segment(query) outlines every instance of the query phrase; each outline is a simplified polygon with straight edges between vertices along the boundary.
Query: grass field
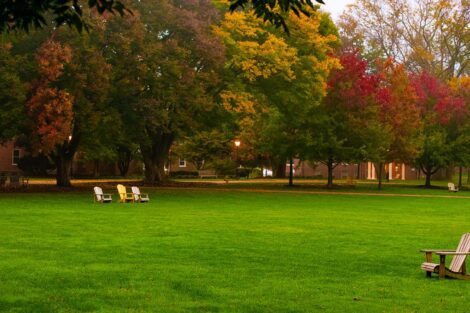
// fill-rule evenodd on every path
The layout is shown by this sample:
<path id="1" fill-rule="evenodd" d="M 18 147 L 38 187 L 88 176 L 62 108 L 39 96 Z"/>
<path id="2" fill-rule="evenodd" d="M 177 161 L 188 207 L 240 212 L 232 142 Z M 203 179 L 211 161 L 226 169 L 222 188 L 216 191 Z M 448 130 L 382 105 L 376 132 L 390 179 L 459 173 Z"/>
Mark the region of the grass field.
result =
<path id="1" fill-rule="evenodd" d="M 92 204 L 90 193 L 71 192 L 36 194 L 0 194 L 0 312 L 367 312 L 469 312 L 470 283 L 464 281 L 427 279 L 418 267 L 425 258 L 418 251 L 422 248 L 455 248 L 462 233 L 470 230 L 470 199 L 389 197 L 373 197 L 362 195 L 323 195 L 203 190 L 150 190 L 152 202 L 148 204 Z"/>

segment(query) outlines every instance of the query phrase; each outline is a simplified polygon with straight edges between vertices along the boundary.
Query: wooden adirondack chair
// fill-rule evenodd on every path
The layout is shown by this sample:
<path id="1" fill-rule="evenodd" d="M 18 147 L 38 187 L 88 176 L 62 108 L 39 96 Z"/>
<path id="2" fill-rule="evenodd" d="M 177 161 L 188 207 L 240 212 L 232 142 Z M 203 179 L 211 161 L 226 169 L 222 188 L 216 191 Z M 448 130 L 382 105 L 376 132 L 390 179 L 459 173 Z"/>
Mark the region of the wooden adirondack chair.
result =
<path id="1" fill-rule="evenodd" d="M 120 198 L 119 202 L 123 203 L 128 202 L 134 202 L 134 198 L 133 193 L 127 193 L 126 187 L 121 184 L 119 184 L 118 183 L 117 188 Z"/>
<path id="2" fill-rule="evenodd" d="M 426 254 L 426 262 L 422 263 L 421 268 L 425 271 L 427 276 L 430 277 L 432 273 L 437 273 L 440 278 L 450 277 L 460 279 L 470 280 L 470 275 L 467 275 L 466 268 L 466 259 L 467 255 L 470 255 L 470 233 L 466 233 L 462 235 L 459 245 L 456 250 L 440 250 L 430 249 L 420 250 Z M 445 265 L 446 261 L 445 259 L 448 254 L 454 256 L 448 269 Z M 439 264 L 433 263 L 432 254 L 434 253 L 439 256 L 440 260 Z"/>
<path id="3" fill-rule="evenodd" d="M 458 187 L 457 189 L 453 183 L 448 183 L 448 188 L 449 192 L 457 192 L 459 191 Z"/>
<path id="4" fill-rule="evenodd" d="M 110 194 L 104 194 L 102 190 L 102 188 L 96 186 L 92 189 L 94 189 L 94 194 L 93 199 L 94 197 L 94 202 L 104 203 L 108 203 L 112 202 L 112 195 Z"/>
<path id="5" fill-rule="evenodd" d="M 136 186 L 132 186 L 131 188 L 134 196 L 134 201 L 139 202 L 149 202 L 149 198 L 148 194 L 144 194 L 140 192 L 140 189 Z"/>

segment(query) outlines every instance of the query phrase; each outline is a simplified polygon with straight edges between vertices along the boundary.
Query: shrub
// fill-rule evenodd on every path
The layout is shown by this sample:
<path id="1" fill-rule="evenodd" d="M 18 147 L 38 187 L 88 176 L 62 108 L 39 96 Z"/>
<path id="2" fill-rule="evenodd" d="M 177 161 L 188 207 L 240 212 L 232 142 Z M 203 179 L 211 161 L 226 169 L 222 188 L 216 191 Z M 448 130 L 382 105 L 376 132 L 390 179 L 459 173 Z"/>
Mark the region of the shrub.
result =
<path id="1" fill-rule="evenodd" d="M 172 171 L 169 176 L 172 178 L 197 178 L 199 175 L 200 174 L 196 171 Z"/>

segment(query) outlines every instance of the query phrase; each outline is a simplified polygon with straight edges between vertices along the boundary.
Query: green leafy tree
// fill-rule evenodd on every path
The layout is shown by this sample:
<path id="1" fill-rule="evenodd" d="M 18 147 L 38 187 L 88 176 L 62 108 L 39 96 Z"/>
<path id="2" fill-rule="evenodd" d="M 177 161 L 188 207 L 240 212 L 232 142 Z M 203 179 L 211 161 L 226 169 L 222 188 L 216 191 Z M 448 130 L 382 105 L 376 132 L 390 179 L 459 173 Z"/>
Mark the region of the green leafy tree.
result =
<path id="1" fill-rule="evenodd" d="M 66 24 L 80 31 L 83 29 L 89 30 L 91 26 L 87 19 L 83 11 L 83 6 L 81 2 L 77 0 L 61 0 L 63 1 L 49 0 L 32 1 L 22 0 L 5 0 L 0 3 L 0 33 L 5 30 L 9 31 L 18 29 L 29 31 L 31 27 L 39 28 L 44 27 L 47 23 L 48 16 L 50 15 L 56 25 Z M 298 15 L 302 14 L 309 15 L 308 9 L 313 7 L 312 2 L 305 0 L 277 0 L 273 1 L 261 0 L 236 0 L 231 3 L 230 8 L 233 11 L 241 7 L 249 6 L 253 9 L 257 16 L 271 22 L 278 27 L 283 26 L 287 31 L 284 14 L 291 11 Z M 127 12 L 133 13 L 122 3 L 127 1 L 105 0 L 88 0 L 88 8 L 94 9 L 101 14 L 108 13 L 124 15 Z M 317 3 L 323 3 L 323 0 L 316 0 Z M 165 10 L 162 6 L 161 10 Z"/>
<path id="2" fill-rule="evenodd" d="M 115 66 L 114 85 L 120 88 L 113 91 L 112 102 L 119 110 L 126 124 L 135 135 L 135 139 L 139 144 L 145 168 L 146 182 L 152 184 L 161 182 L 165 179 L 164 166 L 167 161 L 170 149 L 174 142 L 203 123 L 214 106 L 216 87 L 219 81 L 218 73 L 223 64 L 223 47 L 217 38 L 212 34 L 211 27 L 218 17 L 218 12 L 209 1 L 201 1 L 197 3 L 161 0 L 163 1 L 143 1 L 135 3 L 134 16 L 128 19 L 116 19 L 110 22 L 108 36 L 110 40 L 107 49 L 108 60 Z"/>
<path id="3" fill-rule="evenodd" d="M 182 156 L 194 164 L 198 170 L 205 168 L 207 164 L 210 164 L 221 159 L 225 159 L 230 157 L 232 150 L 232 137 L 216 129 L 208 131 L 201 131 L 191 135 L 183 140 L 181 145 L 177 149 L 176 153 Z"/>
<path id="4" fill-rule="evenodd" d="M 18 72 L 22 59 L 11 54 L 11 44 L 5 43 L 0 43 L 0 142 L 11 139 L 15 136 L 21 133 L 21 127 L 25 122 L 25 116 L 24 103 L 26 99 L 26 84 L 22 81 Z"/>

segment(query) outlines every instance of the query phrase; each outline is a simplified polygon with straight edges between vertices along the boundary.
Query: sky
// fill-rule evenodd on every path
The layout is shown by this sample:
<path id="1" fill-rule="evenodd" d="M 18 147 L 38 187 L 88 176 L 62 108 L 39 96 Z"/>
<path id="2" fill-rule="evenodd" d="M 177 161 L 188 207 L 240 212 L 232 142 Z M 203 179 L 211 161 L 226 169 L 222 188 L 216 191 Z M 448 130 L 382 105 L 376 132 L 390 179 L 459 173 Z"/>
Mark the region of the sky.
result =
<path id="1" fill-rule="evenodd" d="M 354 0 L 324 0 L 325 4 L 326 5 L 321 5 L 322 10 L 326 11 L 331 13 L 334 20 L 336 20 L 340 15 L 346 8 L 346 5 L 349 4 L 354 3 Z"/>

